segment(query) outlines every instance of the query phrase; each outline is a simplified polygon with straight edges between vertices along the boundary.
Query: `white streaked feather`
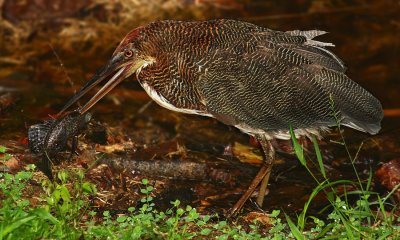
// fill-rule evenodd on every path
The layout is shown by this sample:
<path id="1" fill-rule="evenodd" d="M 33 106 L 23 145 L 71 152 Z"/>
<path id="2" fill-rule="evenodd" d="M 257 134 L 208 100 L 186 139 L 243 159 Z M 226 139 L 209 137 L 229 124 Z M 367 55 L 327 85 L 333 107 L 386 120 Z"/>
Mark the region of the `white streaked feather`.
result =
<path id="1" fill-rule="evenodd" d="M 318 30 L 310 30 L 306 31 L 295 30 L 285 32 L 293 36 L 302 36 L 306 38 L 307 40 L 305 43 L 305 45 L 315 46 L 324 47 L 329 46 L 334 47 L 335 45 L 331 43 L 327 43 L 314 40 L 311 40 L 314 38 L 318 36 L 323 35 L 327 33 L 326 31 Z"/>
<path id="2" fill-rule="evenodd" d="M 191 109 L 189 109 L 179 108 L 170 103 L 167 99 L 156 91 L 150 86 L 145 82 L 144 82 L 139 79 L 139 75 L 142 70 L 143 69 L 155 63 L 154 59 L 151 59 L 151 61 L 147 61 L 141 66 L 137 69 L 136 74 L 138 81 L 142 87 L 146 92 L 151 99 L 161 106 L 172 111 L 174 111 L 189 114 L 193 114 L 212 117 L 210 116 L 212 115 L 197 110 Z"/>
<path id="3" fill-rule="evenodd" d="M 246 124 L 242 123 L 234 126 L 243 132 L 247 134 L 255 136 L 258 135 L 263 135 L 265 136 L 267 140 L 277 139 L 288 140 L 291 138 L 290 134 L 288 130 L 274 130 L 268 131 L 261 129 L 256 129 L 252 128 Z M 294 131 L 296 138 L 298 138 L 302 136 L 305 136 L 311 140 L 312 136 L 316 136 L 320 139 L 321 134 L 319 133 L 329 131 L 329 127 L 320 127 L 318 128 L 317 128 L 294 129 Z"/>
<path id="4" fill-rule="evenodd" d="M 172 111 L 184 113 L 189 114 L 193 114 L 205 116 L 212 117 L 210 114 L 202 112 L 202 111 L 191 109 L 179 108 L 170 103 L 165 97 L 161 95 L 150 86 L 146 83 L 139 80 L 139 82 L 143 88 L 150 97 L 153 100 L 158 104 L 163 107 Z"/>
<path id="5" fill-rule="evenodd" d="M 363 132 L 367 132 L 366 130 L 352 122 L 345 122 L 347 123 L 343 123 L 340 125 L 346 126 L 350 128 L 352 128 L 359 131 Z"/>
<path id="6" fill-rule="evenodd" d="M 336 46 L 332 43 L 327 43 L 315 40 L 312 39 L 316 37 L 328 33 L 328 32 L 320 30 L 310 30 L 306 31 L 295 30 L 285 32 L 293 36 L 302 36 L 306 38 L 308 40 L 303 44 L 311 46 L 320 50 L 324 52 L 330 56 L 344 69 L 346 68 L 342 60 L 340 59 L 334 54 L 330 51 L 324 48 L 327 47 L 332 47 Z"/>

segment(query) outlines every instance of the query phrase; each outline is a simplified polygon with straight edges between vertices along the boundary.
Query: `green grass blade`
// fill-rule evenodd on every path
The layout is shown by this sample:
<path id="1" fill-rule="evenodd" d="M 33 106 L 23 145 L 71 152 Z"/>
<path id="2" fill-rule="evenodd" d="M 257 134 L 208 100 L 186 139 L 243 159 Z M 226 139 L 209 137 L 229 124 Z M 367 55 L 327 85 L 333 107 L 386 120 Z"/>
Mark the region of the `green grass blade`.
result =
<path id="1" fill-rule="evenodd" d="M 22 225 L 30 221 L 35 218 L 37 217 L 35 216 L 30 216 L 18 220 L 14 222 L 10 225 L 5 228 L 1 234 L 2 238 L 4 237 L 15 229 L 19 228 Z"/>
<path id="2" fill-rule="evenodd" d="M 318 193 L 326 187 L 325 182 L 324 182 L 320 184 L 315 188 L 314 188 L 307 201 L 304 205 L 303 210 L 300 214 L 298 218 L 298 226 L 303 232 L 305 225 L 306 219 L 305 219 L 308 208 L 315 196 L 317 196 Z"/>
<path id="3" fill-rule="evenodd" d="M 369 171 L 369 175 L 367 183 L 365 190 L 365 191 L 369 191 L 371 188 L 371 186 L 373 179 L 372 179 L 374 175 L 372 170 L 370 167 Z"/>
<path id="4" fill-rule="evenodd" d="M 295 151 L 295 153 L 298 159 L 303 166 L 306 166 L 306 160 L 304 154 L 303 148 L 302 147 L 298 142 L 296 138 L 295 134 L 291 125 L 290 124 L 289 129 L 292 141 L 293 146 Z"/>
<path id="5" fill-rule="evenodd" d="M 316 139 L 314 135 L 312 138 L 312 140 L 313 144 L 319 166 L 321 173 L 325 179 L 327 179 L 326 172 L 324 166 L 322 157 L 320 149 Z"/>
<path id="6" fill-rule="evenodd" d="M 37 208 L 32 211 L 32 213 L 41 219 L 47 220 L 51 222 L 52 224 L 56 224 L 59 223 L 58 219 L 56 218 L 43 208 Z"/>
<path id="7" fill-rule="evenodd" d="M 333 227 L 333 225 L 331 224 L 329 224 L 325 226 L 318 234 L 315 238 L 316 239 L 321 239 L 324 235 L 325 237 L 327 233 L 331 231 L 332 231 Z M 325 239 L 324 237 L 323 239 Z"/>
<path id="8" fill-rule="evenodd" d="M 312 201 L 318 194 L 320 192 L 327 188 L 330 188 L 336 185 L 353 183 L 351 181 L 347 180 L 340 180 L 332 182 L 330 182 L 327 180 L 325 180 L 325 181 L 321 183 L 316 187 L 314 188 L 309 197 L 307 201 L 304 205 L 303 210 L 300 214 L 298 218 L 298 227 L 303 231 L 305 226 L 306 216 L 306 215 L 308 208 Z"/>
<path id="9" fill-rule="evenodd" d="M 341 220 L 345 228 L 348 239 L 355 239 L 355 237 L 352 230 L 352 226 L 351 223 L 349 223 L 347 219 L 345 219 L 342 213 L 340 214 L 339 215 Z M 338 210 L 340 210 L 336 208 L 336 207 L 334 208 Z"/>
<path id="10" fill-rule="evenodd" d="M 291 232 L 296 239 L 299 240 L 305 240 L 305 238 L 298 228 L 297 227 L 286 213 L 285 216 L 285 217 L 287 221 L 290 228 Z"/>

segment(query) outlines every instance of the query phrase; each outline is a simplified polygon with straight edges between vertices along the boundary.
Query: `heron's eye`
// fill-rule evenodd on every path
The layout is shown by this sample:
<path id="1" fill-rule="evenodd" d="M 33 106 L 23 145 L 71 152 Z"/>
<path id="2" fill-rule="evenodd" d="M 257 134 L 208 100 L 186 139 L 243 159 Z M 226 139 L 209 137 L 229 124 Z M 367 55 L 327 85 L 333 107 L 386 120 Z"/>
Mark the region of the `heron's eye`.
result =
<path id="1" fill-rule="evenodd" d="M 131 49 L 127 49 L 125 50 L 124 51 L 124 57 L 127 58 L 131 58 L 133 55 L 134 54 L 132 50 Z"/>

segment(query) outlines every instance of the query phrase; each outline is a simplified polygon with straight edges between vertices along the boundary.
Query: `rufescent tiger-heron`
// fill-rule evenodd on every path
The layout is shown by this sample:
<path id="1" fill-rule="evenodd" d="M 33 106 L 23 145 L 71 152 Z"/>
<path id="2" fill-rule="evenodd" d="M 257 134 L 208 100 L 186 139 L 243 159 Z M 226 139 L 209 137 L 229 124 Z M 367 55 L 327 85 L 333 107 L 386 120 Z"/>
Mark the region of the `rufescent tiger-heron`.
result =
<path id="1" fill-rule="evenodd" d="M 231 210 L 231 216 L 240 209 L 261 182 L 257 203 L 262 205 L 274 159 L 275 152 L 270 140 L 275 139 L 290 139 L 289 124 L 293 127 L 296 137 L 304 135 L 316 135 L 337 123 L 332 114 L 332 100 L 335 109 L 340 115 L 342 125 L 375 135 L 380 129 L 383 112 L 380 102 L 370 93 L 346 76 L 344 63 L 330 51 L 326 47 L 335 45 L 314 40 L 314 37 L 327 33 L 319 30 L 303 31 L 275 31 L 246 22 L 233 20 L 187 21 L 159 21 L 134 29 L 126 35 L 114 52 L 107 64 L 94 75 L 64 107 L 64 111 L 91 89 L 111 75 L 105 84 L 79 111 L 83 114 L 119 83 L 126 78 L 134 74 L 141 85 L 150 97 L 161 106 L 174 111 L 212 117 L 225 124 L 234 126 L 243 132 L 253 136 L 260 142 L 264 153 L 265 161 L 249 188 Z"/>

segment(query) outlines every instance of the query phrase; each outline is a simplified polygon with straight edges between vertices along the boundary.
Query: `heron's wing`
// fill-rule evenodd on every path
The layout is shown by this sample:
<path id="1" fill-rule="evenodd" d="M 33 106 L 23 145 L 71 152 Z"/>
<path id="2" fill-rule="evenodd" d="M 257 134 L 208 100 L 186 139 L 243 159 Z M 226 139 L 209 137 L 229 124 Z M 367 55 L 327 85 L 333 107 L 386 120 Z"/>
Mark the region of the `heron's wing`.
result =
<path id="1" fill-rule="evenodd" d="M 226 21 L 224 30 L 226 33 L 225 37 L 221 37 L 223 41 L 221 44 L 229 47 L 233 45 L 232 50 L 237 53 L 241 53 L 244 51 L 253 51 L 259 47 L 265 47 L 275 51 L 275 53 L 281 57 L 285 57 L 289 62 L 297 61 L 316 62 L 320 65 L 333 70 L 341 72 L 345 72 L 346 68 L 343 62 L 333 53 L 325 48 L 329 46 L 333 47 L 333 43 L 326 43 L 314 39 L 315 37 L 326 34 L 327 32 L 319 30 L 302 31 L 298 30 L 284 32 L 271 30 L 266 28 L 260 27 L 250 23 L 237 21 Z M 234 36 L 234 38 L 226 36 Z"/>
<path id="2" fill-rule="evenodd" d="M 344 74 L 345 69 L 341 61 L 320 44 L 306 37 L 294 32 L 284 33 L 272 33 L 268 34 L 259 34 L 245 43 L 235 45 L 231 48 L 218 51 L 211 56 L 212 63 L 205 67 L 201 75 L 199 83 L 199 90 L 208 109 L 215 117 L 228 124 L 256 129 L 269 130 L 287 130 L 290 123 L 296 128 L 314 128 L 336 124 L 332 113 L 339 110 L 343 119 L 342 124 L 364 131 L 375 133 L 380 130 L 380 122 L 382 118 L 382 108 L 378 100 Z M 331 109 L 330 98 L 332 97 L 335 109 Z"/>
<path id="3" fill-rule="evenodd" d="M 332 70 L 340 72 L 345 72 L 346 68 L 342 60 L 325 47 L 334 47 L 334 44 L 314 40 L 315 37 L 326 34 L 327 32 L 318 30 L 302 31 L 297 30 L 285 32 L 273 31 L 266 29 L 263 31 L 252 33 L 253 37 L 254 37 L 252 41 L 259 47 L 266 47 L 274 50 L 279 54 L 290 62 L 293 62 L 296 58 L 301 59 L 306 62 L 311 62 Z"/>

